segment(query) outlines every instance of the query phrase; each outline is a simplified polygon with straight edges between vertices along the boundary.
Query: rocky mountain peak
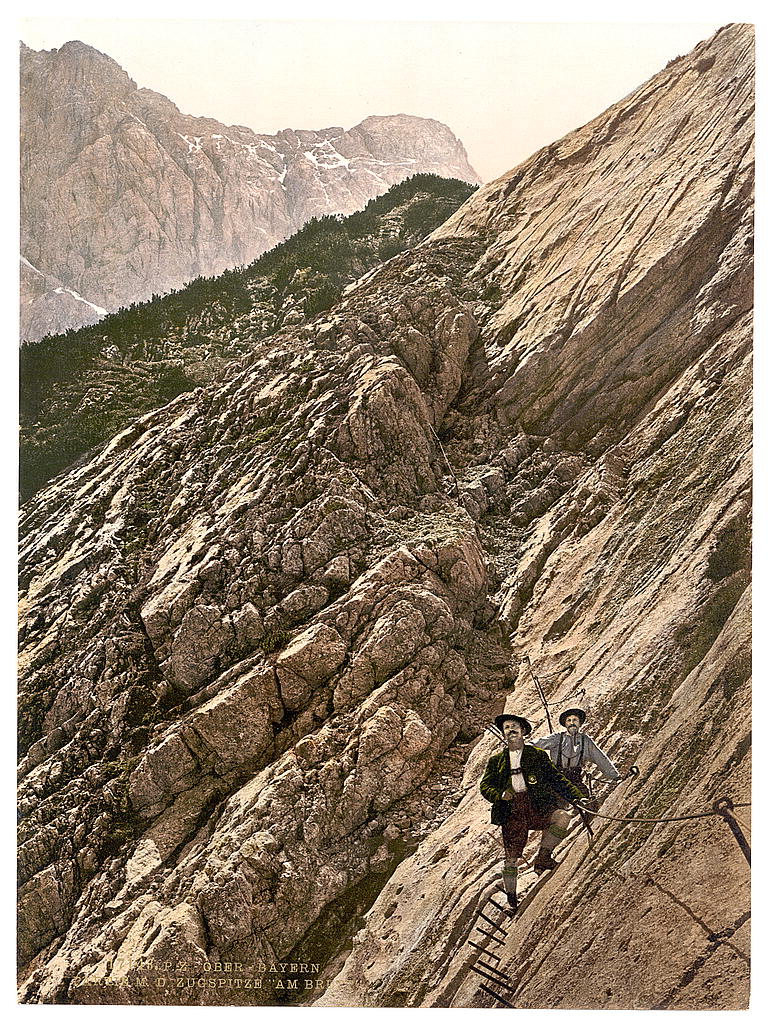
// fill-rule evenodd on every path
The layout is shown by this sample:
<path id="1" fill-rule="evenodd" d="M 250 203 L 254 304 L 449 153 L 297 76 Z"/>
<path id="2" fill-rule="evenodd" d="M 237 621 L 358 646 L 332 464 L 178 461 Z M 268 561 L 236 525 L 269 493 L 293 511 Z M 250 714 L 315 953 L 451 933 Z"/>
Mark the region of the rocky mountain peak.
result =
<path id="1" fill-rule="evenodd" d="M 88 95 L 96 98 L 108 95 L 115 96 L 136 90 L 136 84 L 114 59 L 93 47 L 78 40 L 71 40 L 54 50 L 36 52 L 21 42 L 21 53 L 22 93 L 34 86 L 26 76 L 42 77 L 49 87 L 67 89 L 76 99 Z"/>
<path id="2" fill-rule="evenodd" d="M 30 272 L 22 274 L 22 338 L 31 340 L 98 320 L 105 313 L 178 287 L 198 276 L 210 276 L 249 262 L 292 234 L 314 216 L 352 213 L 399 181 L 420 172 L 478 182 L 462 145 L 444 125 L 421 117 L 372 118 L 346 132 L 341 128 L 310 131 L 287 129 L 272 137 L 240 126 L 226 126 L 211 118 L 185 116 L 166 96 L 137 86 L 111 58 L 75 40 L 54 51 L 21 50 L 22 255 Z M 57 99 L 64 93 L 69 97 L 66 109 Z"/>

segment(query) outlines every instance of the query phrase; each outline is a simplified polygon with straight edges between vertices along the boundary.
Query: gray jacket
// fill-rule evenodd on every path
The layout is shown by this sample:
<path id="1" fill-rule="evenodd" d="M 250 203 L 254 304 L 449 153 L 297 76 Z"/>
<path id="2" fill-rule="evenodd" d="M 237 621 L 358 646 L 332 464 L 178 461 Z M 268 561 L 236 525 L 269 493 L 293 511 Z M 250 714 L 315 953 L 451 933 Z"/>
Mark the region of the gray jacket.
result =
<path id="1" fill-rule="evenodd" d="M 621 776 L 615 766 L 597 745 L 591 737 L 578 731 L 574 744 L 569 733 L 564 731 L 550 735 L 544 738 L 533 740 L 534 744 L 548 752 L 553 762 L 561 768 L 581 766 L 584 762 L 590 762 L 597 766 L 607 778 L 616 781 L 620 780 Z"/>

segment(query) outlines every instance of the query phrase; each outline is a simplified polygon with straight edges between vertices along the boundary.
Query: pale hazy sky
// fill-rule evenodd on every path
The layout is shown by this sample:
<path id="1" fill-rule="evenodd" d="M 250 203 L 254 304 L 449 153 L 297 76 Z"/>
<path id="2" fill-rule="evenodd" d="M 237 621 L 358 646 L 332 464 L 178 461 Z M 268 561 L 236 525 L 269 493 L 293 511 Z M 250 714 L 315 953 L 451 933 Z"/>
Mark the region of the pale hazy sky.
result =
<path id="1" fill-rule="evenodd" d="M 714 31 L 723 22 L 653 23 L 559 23 L 440 21 L 284 21 L 70 18 L 34 17 L 20 21 L 21 39 L 34 49 L 54 49 L 76 38 L 113 57 L 138 85 L 165 94 L 186 114 L 209 116 L 227 124 L 243 124 L 258 132 L 273 133 L 284 128 L 351 127 L 370 114 L 405 113 L 434 118 L 448 124 L 465 145 L 471 162 L 485 181 L 499 176 L 538 149 L 594 117 Z M 271 8 L 274 17 L 286 9 L 275 3 Z M 225 9 L 213 3 L 207 11 Z"/>

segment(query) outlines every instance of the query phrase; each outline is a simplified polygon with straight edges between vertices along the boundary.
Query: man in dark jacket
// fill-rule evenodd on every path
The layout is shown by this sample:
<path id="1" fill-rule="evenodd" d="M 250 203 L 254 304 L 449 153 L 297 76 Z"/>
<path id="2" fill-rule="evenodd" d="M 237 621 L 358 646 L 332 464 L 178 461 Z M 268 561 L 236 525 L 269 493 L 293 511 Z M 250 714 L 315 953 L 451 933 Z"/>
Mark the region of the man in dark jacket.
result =
<path id="1" fill-rule="evenodd" d="M 575 803 L 583 800 L 583 793 L 557 769 L 546 752 L 538 747 L 525 745 L 525 738 L 532 732 L 532 725 L 519 715 L 502 714 L 494 720 L 507 742 L 507 748 L 489 758 L 480 786 L 481 794 L 492 803 L 491 822 L 501 826 L 505 853 L 503 881 L 508 903 L 513 910 L 517 909 L 517 863 L 524 863 L 523 852 L 530 830 L 542 830 L 542 842 L 533 866 L 536 872 L 552 869 L 558 865 L 551 855 L 553 849 L 567 833 L 569 814 L 558 807 L 558 797 Z"/>

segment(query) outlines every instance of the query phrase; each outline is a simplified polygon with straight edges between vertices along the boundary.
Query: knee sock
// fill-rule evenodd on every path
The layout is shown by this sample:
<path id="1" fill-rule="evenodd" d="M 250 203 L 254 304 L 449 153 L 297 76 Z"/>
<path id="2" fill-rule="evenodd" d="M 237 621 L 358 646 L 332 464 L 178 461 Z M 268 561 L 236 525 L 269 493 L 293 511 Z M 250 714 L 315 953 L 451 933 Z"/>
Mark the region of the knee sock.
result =
<path id="1" fill-rule="evenodd" d="M 568 833 L 568 829 L 562 826 L 555 824 L 551 824 L 548 829 L 545 829 L 542 834 L 541 848 L 551 852 L 556 846 Z"/>
<path id="2" fill-rule="evenodd" d="M 516 894 L 517 890 L 517 860 L 507 859 L 504 862 L 502 874 L 505 894 Z"/>

